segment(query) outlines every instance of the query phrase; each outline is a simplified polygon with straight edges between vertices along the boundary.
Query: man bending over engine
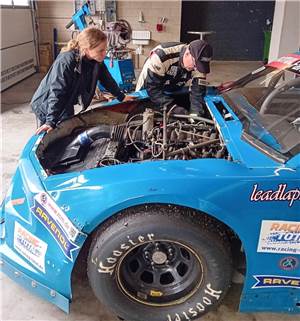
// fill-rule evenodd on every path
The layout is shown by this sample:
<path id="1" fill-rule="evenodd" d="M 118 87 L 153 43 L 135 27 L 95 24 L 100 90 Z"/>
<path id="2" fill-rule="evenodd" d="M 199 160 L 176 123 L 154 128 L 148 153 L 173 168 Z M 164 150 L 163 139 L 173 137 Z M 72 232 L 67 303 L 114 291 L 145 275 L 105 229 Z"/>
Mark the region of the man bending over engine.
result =
<path id="1" fill-rule="evenodd" d="M 190 113 L 194 115 L 204 116 L 204 102 L 203 98 L 206 91 L 206 76 L 210 71 L 210 61 L 212 57 L 213 51 L 212 47 L 205 41 L 201 40 L 194 40 L 189 45 L 180 43 L 163 43 L 154 48 L 151 52 L 143 67 L 137 83 L 136 90 L 146 89 L 151 100 L 160 111 L 165 105 L 169 109 L 176 104 L 181 105 L 177 98 L 182 96 L 177 94 L 181 91 L 186 83 L 191 79 L 190 94 Z M 177 113 L 184 109 L 174 108 L 174 112 Z"/>

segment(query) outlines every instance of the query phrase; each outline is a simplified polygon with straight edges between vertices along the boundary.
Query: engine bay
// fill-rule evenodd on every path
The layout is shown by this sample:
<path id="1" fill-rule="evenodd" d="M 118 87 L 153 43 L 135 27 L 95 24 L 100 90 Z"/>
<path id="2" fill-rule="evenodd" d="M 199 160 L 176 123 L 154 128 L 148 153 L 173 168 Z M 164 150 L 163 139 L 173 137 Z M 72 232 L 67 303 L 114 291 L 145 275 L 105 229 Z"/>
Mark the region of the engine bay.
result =
<path id="1" fill-rule="evenodd" d="M 147 108 L 139 113 L 123 115 L 118 121 L 105 121 L 100 118 L 96 122 L 94 117 L 90 116 L 91 121 L 84 119 L 84 113 L 80 118 L 83 122 L 76 124 L 70 120 L 62 124 L 62 128 L 58 128 L 60 135 L 46 135 L 43 144 L 37 149 L 37 154 L 42 165 L 49 175 L 55 174 L 128 163 L 161 160 L 187 160 L 205 158 L 231 158 L 212 119 L 197 117 L 191 119 L 188 115 L 178 114 L 173 114 L 169 111 L 160 112 Z"/>

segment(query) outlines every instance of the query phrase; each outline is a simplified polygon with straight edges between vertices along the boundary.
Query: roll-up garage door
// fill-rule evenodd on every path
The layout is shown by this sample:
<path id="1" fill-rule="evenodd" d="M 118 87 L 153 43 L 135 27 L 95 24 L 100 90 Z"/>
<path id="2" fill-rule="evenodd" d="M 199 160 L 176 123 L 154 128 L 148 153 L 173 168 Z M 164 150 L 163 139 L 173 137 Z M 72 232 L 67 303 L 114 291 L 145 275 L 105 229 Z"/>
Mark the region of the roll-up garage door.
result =
<path id="1" fill-rule="evenodd" d="M 1 91 L 2 91 L 32 74 L 35 73 L 36 60 L 33 25 L 32 21 L 31 8 L 29 7 L 1 7 L 1 30 L 2 28 L 1 37 Z"/>

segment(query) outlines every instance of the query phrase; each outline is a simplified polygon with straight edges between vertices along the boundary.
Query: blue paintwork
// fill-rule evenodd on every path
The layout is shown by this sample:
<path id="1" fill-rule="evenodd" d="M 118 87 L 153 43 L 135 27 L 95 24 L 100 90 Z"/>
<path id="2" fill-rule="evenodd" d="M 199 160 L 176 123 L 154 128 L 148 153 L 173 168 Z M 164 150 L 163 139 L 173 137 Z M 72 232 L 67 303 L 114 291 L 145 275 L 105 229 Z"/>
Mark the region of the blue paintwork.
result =
<path id="1" fill-rule="evenodd" d="M 0 258 L 2 260 L 2 264 L 1 268 L 4 273 L 10 278 L 15 281 L 28 290 L 31 291 L 42 298 L 54 304 L 67 313 L 69 313 L 69 301 L 66 297 L 59 293 L 51 289 L 31 278 L 25 274 L 19 271 L 13 266 L 1 255 Z"/>
<path id="2" fill-rule="evenodd" d="M 130 93 L 130 96 L 137 97 L 135 98 L 139 101 L 150 98 L 149 97 L 147 91 L 144 89 L 142 90 Z M 100 105 L 95 105 L 97 109 L 98 108 L 105 108 L 115 106 L 121 103 L 116 99 L 114 99 L 108 102 L 98 104 Z M 94 108 L 94 105 L 93 106 Z"/>
<path id="3" fill-rule="evenodd" d="M 72 17 L 72 20 L 75 25 L 77 29 L 82 30 L 86 28 L 87 27 L 87 23 L 85 17 L 87 16 L 91 16 L 91 12 L 88 3 L 86 3 L 82 5 L 80 9 L 78 9 Z"/>
<path id="4" fill-rule="evenodd" d="M 204 212 L 227 224 L 238 236 L 242 242 L 247 262 L 247 268 L 240 306 L 240 311 L 266 311 L 300 313 L 300 308 L 295 303 L 300 301 L 299 288 L 252 288 L 255 283 L 254 275 L 278 275 L 288 277 L 299 277 L 299 269 L 286 271 L 279 268 L 278 262 L 286 255 L 256 252 L 262 220 L 276 220 L 299 222 L 299 200 L 289 207 L 286 201 L 251 202 L 250 197 L 255 183 L 263 190 L 276 190 L 279 184 L 287 184 L 289 190 L 299 188 L 300 174 L 300 155 L 295 156 L 284 164 L 277 162 L 252 146 L 242 139 L 242 126 L 237 116 L 221 97 L 209 94 L 205 99 L 211 114 L 233 159 L 229 161 L 222 159 L 199 159 L 188 161 L 160 161 L 126 164 L 52 176 L 47 176 L 34 153 L 42 137 L 33 136 L 25 147 L 16 172 L 0 212 L 0 232 L 5 229 L 5 235 L 0 233 L 0 253 L 5 267 L 8 262 L 10 271 L 20 271 L 28 281 L 34 280 L 48 289 L 56 291 L 59 295 L 60 301 L 51 300 L 46 294 L 44 297 L 66 311 L 68 310 L 66 302 L 72 300 L 71 281 L 71 274 L 79 251 L 87 237 L 94 230 L 105 220 L 120 211 L 133 206 L 148 203 L 157 203 L 174 204 L 199 210 L 199 215 Z M 74 261 L 66 259 L 55 240 L 30 211 L 34 196 L 45 190 L 66 214 L 80 232 L 75 242 L 79 249 L 73 252 Z M 30 232 L 48 244 L 45 262 L 45 273 L 41 272 L 14 250 L 13 240 L 15 222 L 19 223 Z M 221 100 L 231 117 L 224 119 L 215 105 Z M 12 205 L 11 200 L 26 198 L 22 204 Z M 147 95 L 142 92 L 136 94 L 141 100 Z M 4 267 L 4 273 L 11 273 Z M 106 107 L 116 103 L 110 102 Z"/>
<path id="5" fill-rule="evenodd" d="M 108 70 L 118 85 L 121 89 L 127 92 L 133 91 L 134 89 L 133 81 L 135 81 L 135 76 L 133 62 L 131 58 L 123 59 L 112 59 L 108 57 L 107 56 L 104 60 L 104 64 L 105 64 Z"/>

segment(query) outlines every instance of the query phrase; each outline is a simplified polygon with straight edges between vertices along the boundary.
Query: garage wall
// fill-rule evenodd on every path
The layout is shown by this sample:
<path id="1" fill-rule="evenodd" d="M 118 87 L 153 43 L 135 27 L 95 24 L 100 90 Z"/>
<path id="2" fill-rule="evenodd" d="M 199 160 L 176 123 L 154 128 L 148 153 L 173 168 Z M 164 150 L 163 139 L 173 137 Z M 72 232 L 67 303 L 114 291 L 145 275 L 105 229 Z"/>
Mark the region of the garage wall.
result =
<path id="1" fill-rule="evenodd" d="M 272 31 L 271 43 L 270 47 L 269 60 L 271 61 L 277 58 L 286 54 L 294 52 L 300 49 L 300 0 L 277 0 L 275 5 L 274 20 Z"/>
<path id="2" fill-rule="evenodd" d="M 118 1 L 117 6 L 117 12 L 118 18 L 123 18 L 129 21 L 134 30 L 150 30 L 152 39 L 150 46 L 145 46 L 144 55 L 141 59 L 144 59 L 151 49 L 159 43 L 173 41 L 180 41 L 181 10 L 181 1 L 168 0 L 162 1 L 132 1 Z M 169 20 L 164 25 L 164 29 L 161 33 L 156 30 L 156 25 L 160 17 L 165 17 Z M 142 11 L 144 17 L 145 23 L 138 23 L 140 11 Z"/>
<path id="3" fill-rule="evenodd" d="M 74 12 L 75 7 L 73 1 L 67 0 L 69 1 L 37 1 L 37 15 L 39 30 L 40 43 L 49 42 L 53 45 L 53 30 L 55 27 L 58 31 L 58 40 L 63 42 L 71 39 L 71 31 L 66 30 L 65 26 L 70 20 Z"/>
<path id="4" fill-rule="evenodd" d="M 141 65 L 152 47 L 153 48 L 157 43 L 168 41 L 180 41 L 180 35 L 181 5 L 181 0 L 170 0 L 160 1 L 156 0 L 148 1 L 118 0 L 117 3 L 117 15 L 118 19 L 124 19 L 128 21 L 134 30 L 150 30 L 152 35 L 152 40 L 149 46 L 145 46 L 144 55 L 141 56 L 140 63 Z M 65 42 L 71 39 L 71 31 L 66 30 L 65 26 L 70 19 L 74 12 L 74 2 L 69 0 L 67 1 L 38 1 L 38 18 L 40 37 L 40 42 L 49 42 L 53 44 L 53 28 L 58 28 L 58 42 Z M 156 25 L 160 17 L 166 17 L 168 20 L 164 27 L 164 29 L 161 33 L 156 31 Z M 142 12 L 144 17 L 145 23 L 138 22 L 140 16 L 140 12 Z M 97 17 L 93 17 L 96 23 L 97 21 Z M 130 47 L 135 48 L 131 43 Z"/>

